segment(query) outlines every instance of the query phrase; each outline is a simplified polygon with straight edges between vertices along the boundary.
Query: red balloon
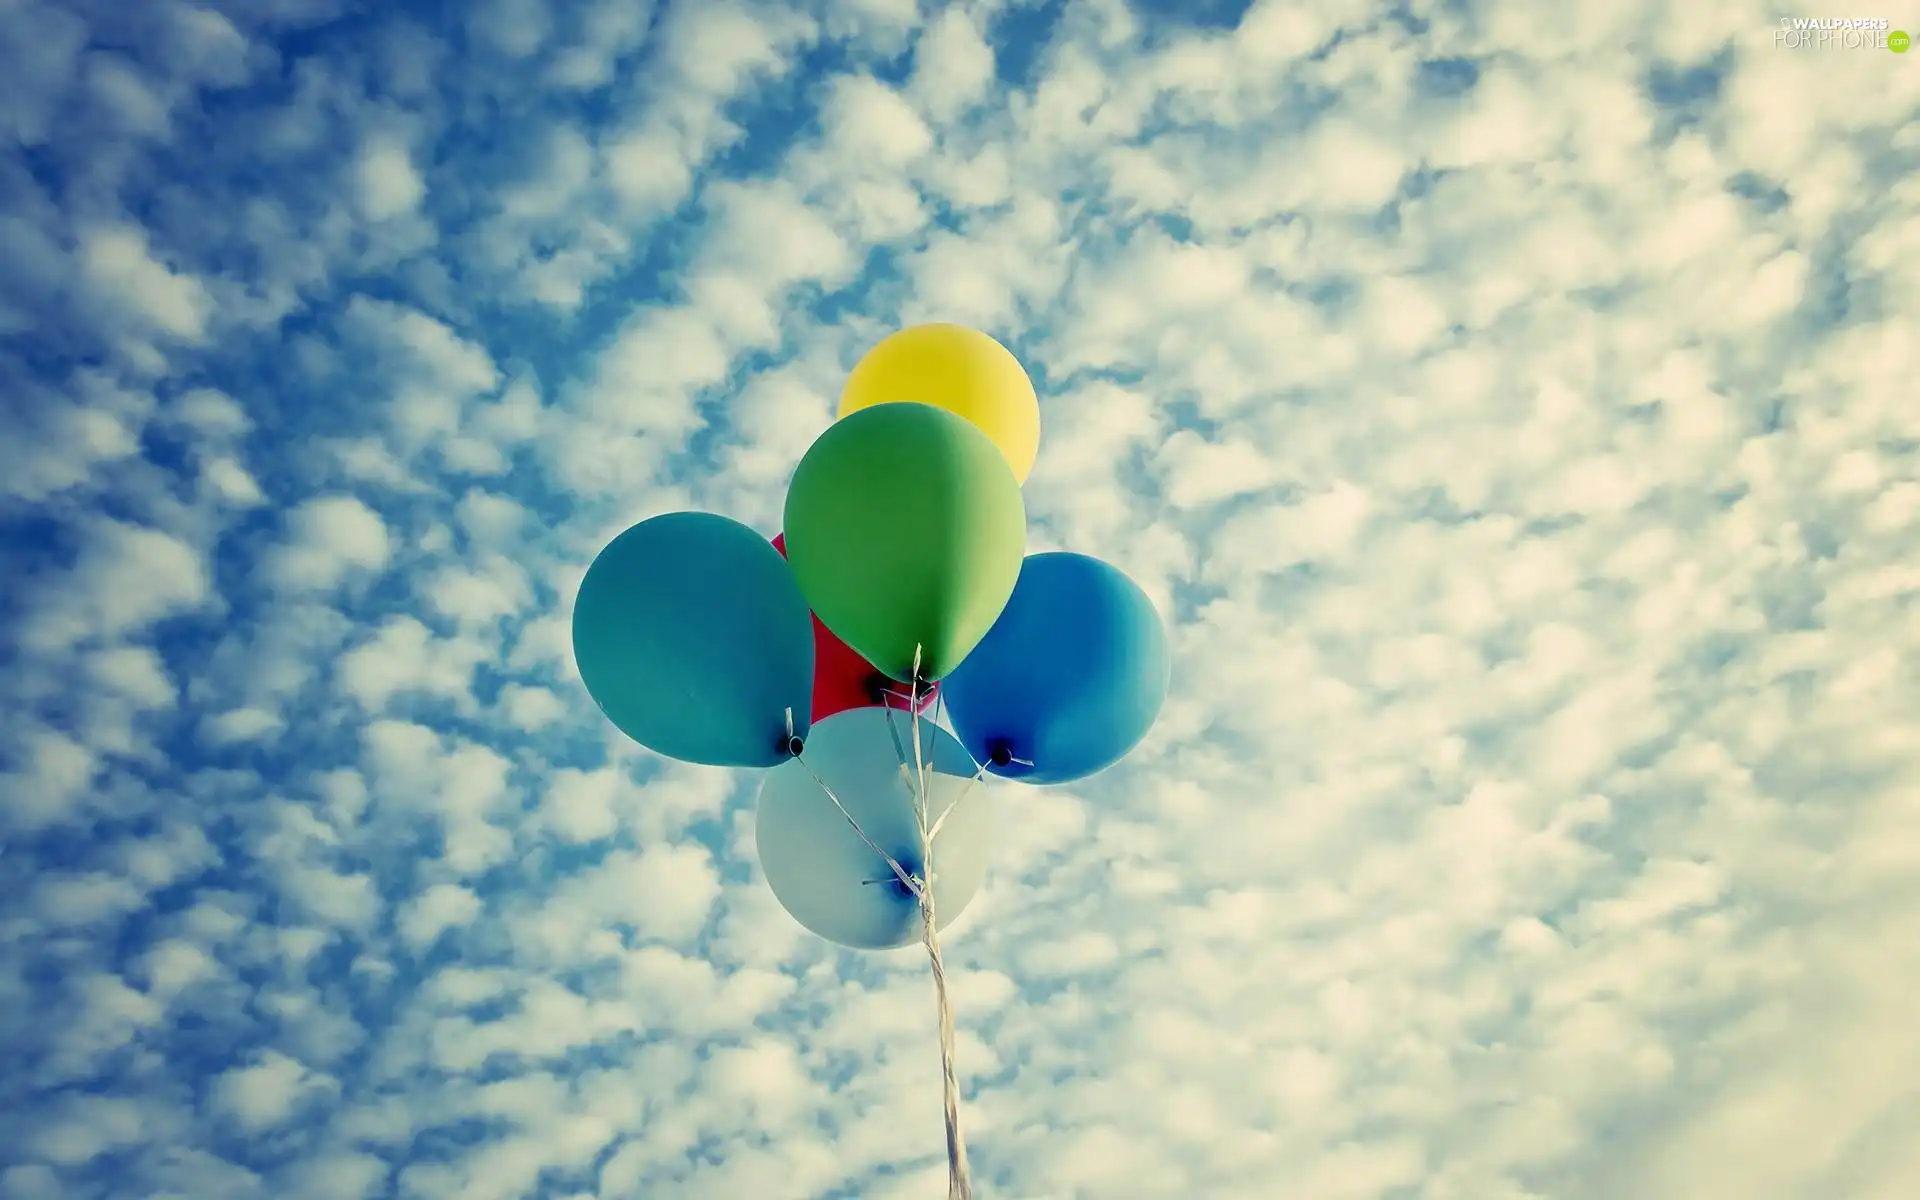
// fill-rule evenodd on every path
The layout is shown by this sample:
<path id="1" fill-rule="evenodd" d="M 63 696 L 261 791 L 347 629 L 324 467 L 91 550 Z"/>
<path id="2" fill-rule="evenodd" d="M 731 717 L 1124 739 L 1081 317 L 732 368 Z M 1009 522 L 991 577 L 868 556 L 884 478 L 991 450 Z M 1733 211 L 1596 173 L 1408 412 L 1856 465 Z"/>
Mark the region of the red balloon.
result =
<path id="1" fill-rule="evenodd" d="M 813 616 L 815 671 L 812 699 L 812 722 L 817 723 L 834 714 L 856 708 L 889 707 L 905 712 L 911 707 L 908 686 L 886 676 L 829 630 L 817 616 Z M 918 708 L 923 715 L 934 703 L 940 685 L 935 681 L 919 698 Z M 772 544 L 785 557 L 784 532 L 774 538 Z"/>

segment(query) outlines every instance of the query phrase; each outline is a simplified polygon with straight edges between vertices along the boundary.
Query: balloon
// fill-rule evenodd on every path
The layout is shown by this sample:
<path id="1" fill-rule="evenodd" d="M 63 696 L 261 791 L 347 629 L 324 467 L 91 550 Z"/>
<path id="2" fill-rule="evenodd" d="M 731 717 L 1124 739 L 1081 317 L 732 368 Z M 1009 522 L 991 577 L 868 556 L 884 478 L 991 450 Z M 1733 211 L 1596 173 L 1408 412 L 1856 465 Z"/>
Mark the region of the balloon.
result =
<path id="1" fill-rule="evenodd" d="M 918 646 L 921 679 L 937 680 L 959 663 L 992 625 L 1013 590 L 1025 544 L 1025 511 L 1020 489 L 1005 461 L 980 431 L 950 412 L 919 403 L 888 403 L 861 410 L 829 426 L 800 460 L 785 504 L 785 551 L 795 579 L 818 618 L 851 648 L 893 679 L 910 682 Z"/>
<path id="2" fill-rule="evenodd" d="M 581 583 L 572 618 L 572 650 L 588 692 L 613 724 L 638 743 L 673 759 L 714 766 L 768 767 L 789 758 L 787 712 L 791 708 L 794 736 L 807 736 L 813 660 L 807 605 L 780 557 L 754 530 L 727 518 L 709 513 L 677 512 L 651 518 L 624 531 L 596 556 Z"/>
<path id="3" fill-rule="evenodd" d="M 811 718 L 816 724 L 827 717 L 852 708 L 878 706 L 910 712 L 911 692 L 867 662 L 830 631 L 816 616 L 812 616 L 815 659 Z M 938 682 L 919 688 L 917 710 L 925 714 L 938 696 Z M 773 538 L 773 547 L 785 557 L 784 534 Z"/>
<path id="4" fill-rule="evenodd" d="M 944 683 L 947 710 L 954 729 L 973 756 L 997 775 L 1036 784 L 1056 784 L 1080 779 L 1110 766 L 1137 745 L 1155 721 L 1169 686 L 1170 658 L 1164 627 L 1151 601 L 1126 574 L 1097 558 L 1055 551 L 1026 557 L 1011 599 L 990 632 Z"/>
<path id="5" fill-rule="evenodd" d="M 870 349 L 850 373 L 839 402 L 838 416 L 842 418 L 873 405 L 891 402 L 922 402 L 954 413 L 975 425 L 1000 449 L 1019 483 L 1024 483 L 1035 461 L 1040 433 L 1039 406 L 1033 386 L 1017 358 L 989 335 L 957 324 L 939 323 L 910 327 L 891 334 Z"/>
<path id="6" fill-rule="evenodd" d="M 815 772 L 870 838 L 912 874 L 924 872 L 914 789 L 900 768 L 902 747 L 912 769 L 914 718 L 877 707 L 841 712 L 816 726 L 799 761 L 784 764 L 767 773 L 758 801 L 755 835 L 762 871 L 779 902 L 802 926 L 822 938 L 856 949 L 892 949 L 915 942 L 923 932 L 918 902 L 868 846 L 808 772 Z M 993 829 L 988 784 L 974 779 L 975 766 L 957 740 L 927 719 L 918 722 L 922 759 L 933 767 L 928 820 L 936 823 L 952 807 L 933 841 L 932 882 L 937 926 L 943 928 L 963 911 L 984 880 Z"/>

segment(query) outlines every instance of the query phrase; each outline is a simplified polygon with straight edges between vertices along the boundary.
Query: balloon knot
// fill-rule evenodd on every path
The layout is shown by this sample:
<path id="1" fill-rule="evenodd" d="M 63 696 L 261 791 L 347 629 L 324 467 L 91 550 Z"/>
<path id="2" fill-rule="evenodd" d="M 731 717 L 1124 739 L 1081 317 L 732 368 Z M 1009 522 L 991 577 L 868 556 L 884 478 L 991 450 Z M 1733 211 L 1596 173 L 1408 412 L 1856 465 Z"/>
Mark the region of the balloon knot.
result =
<path id="1" fill-rule="evenodd" d="M 785 735 L 781 740 L 781 750 L 791 758 L 799 758 L 804 750 L 804 739 L 791 735 Z"/>
<path id="2" fill-rule="evenodd" d="M 1005 740 L 996 740 L 988 745 L 989 762 L 994 766 L 1004 768 L 1015 762 L 1010 745 Z"/>

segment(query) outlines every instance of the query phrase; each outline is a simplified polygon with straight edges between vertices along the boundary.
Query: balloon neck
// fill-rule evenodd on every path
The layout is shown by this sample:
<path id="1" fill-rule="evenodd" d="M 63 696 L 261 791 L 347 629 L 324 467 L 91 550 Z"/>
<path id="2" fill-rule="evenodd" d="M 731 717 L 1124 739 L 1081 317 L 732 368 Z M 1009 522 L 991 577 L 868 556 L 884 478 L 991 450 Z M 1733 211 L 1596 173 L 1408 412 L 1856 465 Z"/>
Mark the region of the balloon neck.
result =
<path id="1" fill-rule="evenodd" d="M 988 745 L 988 755 L 990 764 L 996 767 L 1003 768 L 1010 766 L 1015 761 L 1010 744 L 1003 740 L 996 740 Z"/>
<path id="2" fill-rule="evenodd" d="M 904 683 L 881 673 L 875 673 L 867 679 L 866 689 L 870 703 L 876 706 L 908 708 L 913 698 L 924 701 L 933 694 L 935 682 L 924 677 L 916 678 Z"/>
<path id="3" fill-rule="evenodd" d="M 793 758 L 799 758 L 804 750 L 805 742 L 801 737 L 792 735 L 783 735 L 780 741 L 780 747 L 787 756 Z"/>

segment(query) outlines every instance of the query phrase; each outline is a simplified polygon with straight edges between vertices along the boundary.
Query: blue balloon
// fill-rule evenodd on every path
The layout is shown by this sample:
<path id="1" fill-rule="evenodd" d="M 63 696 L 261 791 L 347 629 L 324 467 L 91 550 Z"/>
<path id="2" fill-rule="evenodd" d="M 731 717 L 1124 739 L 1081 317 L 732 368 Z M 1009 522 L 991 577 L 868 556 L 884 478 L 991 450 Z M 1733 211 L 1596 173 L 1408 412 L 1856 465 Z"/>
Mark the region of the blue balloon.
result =
<path id="1" fill-rule="evenodd" d="M 1150 599 L 1125 573 L 1095 557 L 1053 551 L 1026 557 L 1011 599 L 986 637 L 942 682 L 951 724 L 971 754 L 996 775 L 1033 784 L 1057 784 L 1081 779 L 1112 765 L 1137 745 L 1156 720 L 1170 684 L 1170 656 L 1164 627 Z"/>
<path id="2" fill-rule="evenodd" d="M 770 767 L 790 758 L 788 711 L 795 738 L 808 734 L 814 654 L 810 612 L 783 558 L 758 532 L 726 517 L 701 512 L 677 512 L 651 518 L 625 530 L 596 557 L 582 581 L 572 617 L 572 647 L 580 675 L 593 699 L 612 723 L 633 740 L 667 757 L 698 764 L 734 767 Z"/>
<path id="3" fill-rule="evenodd" d="M 893 949 L 919 940 L 924 926 L 917 900 L 846 819 L 849 814 L 870 840 L 916 877 L 925 873 L 916 800 L 913 715 L 884 708 L 849 709 L 821 721 L 799 759 L 768 772 L 758 799 L 754 834 L 762 871 L 776 898 L 800 925 L 822 938 L 854 949 Z M 943 929 L 966 908 L 985 878 L 993 837 L 990 783 L 975 780 L 976 767 L 958 741 L 927 718 L 919 720 L 920 761 L 933 769 L 928 794 L 929 824 L 935 828 L 931 869 L 936 925 Z M 903 756 L 911 772 L 900 771 Z"/>

